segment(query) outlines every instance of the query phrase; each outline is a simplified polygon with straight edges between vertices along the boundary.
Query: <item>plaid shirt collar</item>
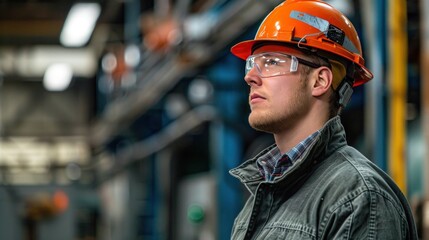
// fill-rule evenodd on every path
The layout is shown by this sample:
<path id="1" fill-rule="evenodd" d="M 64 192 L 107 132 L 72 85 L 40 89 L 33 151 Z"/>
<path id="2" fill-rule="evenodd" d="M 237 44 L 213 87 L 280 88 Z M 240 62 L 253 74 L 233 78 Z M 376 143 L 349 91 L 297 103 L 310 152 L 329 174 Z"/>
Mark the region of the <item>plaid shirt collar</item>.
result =
<path id="1" fill-rule="evenodd" d="M 320 134 L 320 131 L 316 131 L 298 144 L 290 150 L 284 154 L 281 153 L 278 147 L 275 147 L 265 154 L 259 158 L 258 157 L 257 164 L 258 168 L 262 176 L 265 177 L 266 181 L 273 181 L 275 177 L 281 176 L 288 169 L 295 163 L 304 152 L 317 138 Z"/>

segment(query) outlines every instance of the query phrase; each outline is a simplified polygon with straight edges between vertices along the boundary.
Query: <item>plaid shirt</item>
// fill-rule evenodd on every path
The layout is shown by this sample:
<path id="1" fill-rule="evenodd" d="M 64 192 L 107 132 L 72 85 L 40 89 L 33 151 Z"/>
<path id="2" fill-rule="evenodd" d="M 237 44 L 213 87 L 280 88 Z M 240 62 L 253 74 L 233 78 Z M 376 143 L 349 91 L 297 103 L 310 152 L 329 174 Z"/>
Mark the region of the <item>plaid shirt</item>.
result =
<path id="1" fill-rule="evenodd" d="M 299 143 L 285 154 L 282 154 L 277 146 L 262 156 L 257 160 L 257 165 L 262 176 L 265 177 L 266 181 L 273 181 L 275 177 L 280 176 L 296 162 L 302 154 L 315 140 L 320 134 L 320 131 L 317 131 Z"/>

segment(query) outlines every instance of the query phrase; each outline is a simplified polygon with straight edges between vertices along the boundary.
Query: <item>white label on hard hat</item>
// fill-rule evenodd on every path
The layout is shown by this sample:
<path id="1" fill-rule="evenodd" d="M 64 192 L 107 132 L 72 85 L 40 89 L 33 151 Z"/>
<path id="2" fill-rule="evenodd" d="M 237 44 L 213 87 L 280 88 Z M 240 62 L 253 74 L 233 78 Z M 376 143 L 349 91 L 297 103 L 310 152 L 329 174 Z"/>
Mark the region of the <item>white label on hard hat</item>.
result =
<path id="1" fill-rule="evenodd" d="M 291 18 L 296 19 L 305 23 L 315 28 L 320 30 L 322 32 L 326 32 L 328 29 L 330 23 L 328 21 L 318 17 L 305 13 L 294 10 L 292 12 L 291 10 L 290 16 Z"/>
<path id="2" fill-rule="evenodd" d="M 306 13 L 294 10 L 292 10 L 290 14 L 290 17 L 305 23 L 319 30 L 326 35 L 329 29 L 329 25 L 330 25 L 329 21 Z M 346 35 L 342 44 L 342 46 L 351 52 L 355 53 L 359 53 L 359 52 L 357 48 L 351 41 Z M 313 34 L 310 34 L 303 37 L 305 37 Z"/>

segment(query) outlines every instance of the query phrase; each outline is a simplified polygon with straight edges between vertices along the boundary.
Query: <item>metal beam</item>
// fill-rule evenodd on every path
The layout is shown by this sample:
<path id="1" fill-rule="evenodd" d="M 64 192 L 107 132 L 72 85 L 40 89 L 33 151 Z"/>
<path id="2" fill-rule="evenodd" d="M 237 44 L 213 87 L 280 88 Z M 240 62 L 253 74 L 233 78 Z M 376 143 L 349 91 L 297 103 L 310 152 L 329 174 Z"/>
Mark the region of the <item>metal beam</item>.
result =
<path id="1" fill-rule="evenodd" d="M 153 154 L 166 148 L 192 130 L 204 123 L 213 120 L 217 116 L 215 109 L 209 106 L 201 106 L 191 110 L 156 134 L 150 137 L 121 150 L 115 158 L 116 160 L 113 165 L 108 167 L 100 174 L 102 179 L 110 177 L 115 174 L 124 170 L 125 168 L 138 161 L 147 158 Z M 96 166 L 99 163 L 95 163 Z"/>

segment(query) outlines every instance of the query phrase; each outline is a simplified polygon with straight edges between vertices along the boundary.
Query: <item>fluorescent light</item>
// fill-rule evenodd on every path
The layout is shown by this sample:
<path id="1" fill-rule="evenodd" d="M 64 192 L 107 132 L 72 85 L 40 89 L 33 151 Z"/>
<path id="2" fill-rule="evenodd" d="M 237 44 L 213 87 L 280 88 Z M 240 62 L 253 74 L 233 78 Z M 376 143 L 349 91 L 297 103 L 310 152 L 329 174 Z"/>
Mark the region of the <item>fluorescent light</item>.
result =
<path id="1" fill-rule="evenodd" d="M 78 3 L 73 5 L 68 15 L 61 33 L 60 42 L 65 46 L 73 47 L 77 47 L 82 46 L 87 43 L 94 29 L 97 20 L 101 12 L 101 8 L 99 4 L 95 3 Z"/>
<path id="2" fill-rule="evenodd" d="M 53 64 L 47 68 L 47 69 L 44 76 L 43 83 L 45 88 L 49 91 L 62 91 L 66 89 L 69 85 L 71 81 L 73 74 L 72 69 L 69 64 L 60 63 L 56 63 L 58 64 Z"/>

